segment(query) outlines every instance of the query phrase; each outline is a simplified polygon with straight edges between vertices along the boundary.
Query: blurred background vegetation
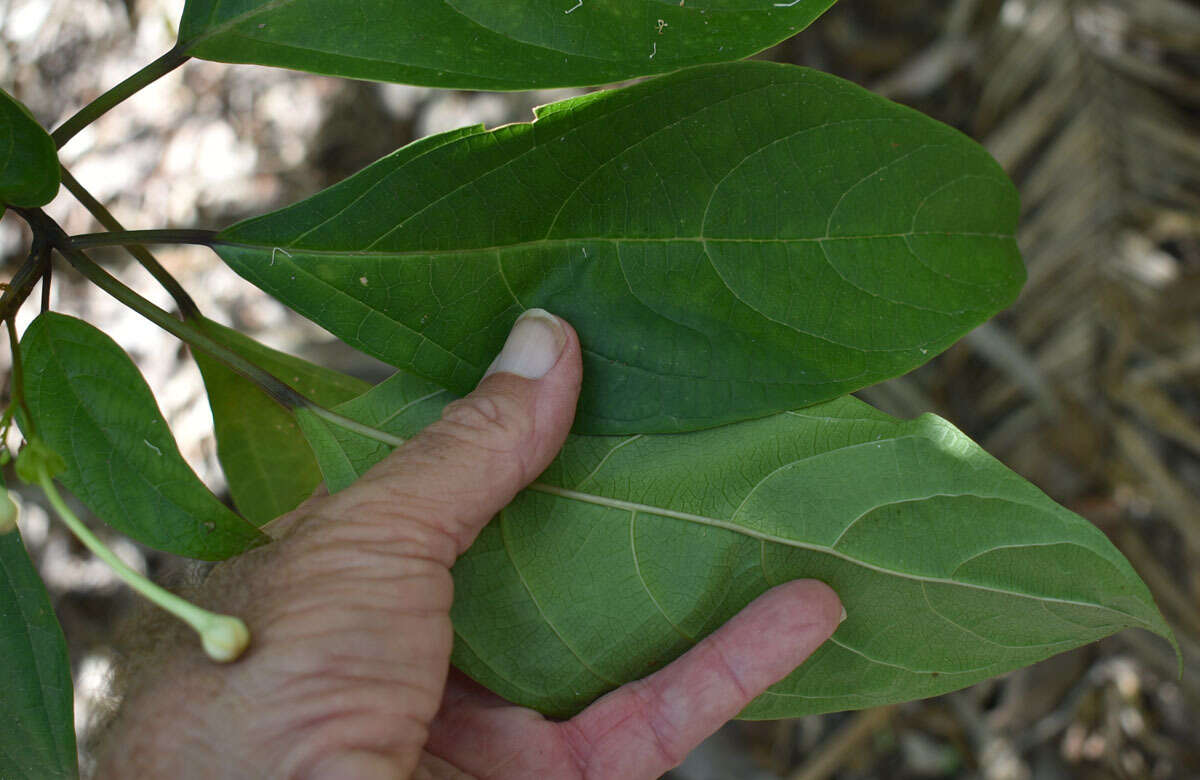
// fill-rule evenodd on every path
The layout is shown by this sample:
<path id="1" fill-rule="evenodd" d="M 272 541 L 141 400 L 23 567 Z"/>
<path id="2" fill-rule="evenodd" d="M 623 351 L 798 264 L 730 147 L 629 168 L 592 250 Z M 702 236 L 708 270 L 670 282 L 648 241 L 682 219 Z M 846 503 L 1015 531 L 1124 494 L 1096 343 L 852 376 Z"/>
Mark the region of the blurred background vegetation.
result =
<path id="1" fill-rule="evenodd" d="M 1185 649 L 1183 677 L 1167 644 L 1134 630 L 955 694 L 901 706 L 776 722 L 729 724 L 670 775 L 680 780 L 862 778 L 976 778 L 1018 780 L 1200 777 L 1200 254 L 1200 3 L 1190 0 L 843 0 L 809 30 L 761 55 L 836 73 L 956 126 L 985 144 L 1019 184 L 1025 210 L 1020 236 L 1030 280 L 1017 304 L 921 370 L 859 394 L 885 410 L 905 417 L 931 410 L 951 420 L 1007 464 L 1106 532 L 1145 578 Z M 191 62 L 109 114 L 64 148 L 65 165 L 130 228 L 219 227 L 305 197 L 417 137 L 469 123 L 527 121 L 532 107 L 574 92 L 484 94 L 351 82 L 259 68 Z M 0 82 L 49 127 L 171 46 L 183 0 L 0 0 Z M 26 495 L 21 528 L 53 597 L 71 649 L 81 746 L 96 713 L 113 703 L 106 684 L 120 657 L 113 636 L 134 600 Z M 101 325 L 135 357 L 150 382 L 189 462 L 216 491 L 223 489 L 200 378 L 185 349 L 64 271 L 55 277 L 53 307 Z M 343 347 L 239 279 L 204 249 L 183 247 L 157 253 L 208 314 L 275 346 L 373 380 L 386 376 L 386 368 Z M 169 582 L 187 565 L 98 530 L 129 563 Z M 18 219 L 0 220 L 0 259 L 10 275 L 24 257 L 29 237 Z M 170 301 L 116 250 L 95 253 L 133 287 L 167 308 Z M 72 234 L 100 230 L 84 210 L 62 195 L 47 209 Z"/>

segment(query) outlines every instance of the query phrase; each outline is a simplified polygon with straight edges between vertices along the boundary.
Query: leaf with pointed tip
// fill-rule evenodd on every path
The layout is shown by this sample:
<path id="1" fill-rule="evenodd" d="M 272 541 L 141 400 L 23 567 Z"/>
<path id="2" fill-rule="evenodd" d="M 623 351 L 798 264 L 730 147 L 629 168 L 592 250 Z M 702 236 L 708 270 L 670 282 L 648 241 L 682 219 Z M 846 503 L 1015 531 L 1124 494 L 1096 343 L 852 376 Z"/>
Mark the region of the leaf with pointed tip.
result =
<path id="1" fill-rule="evenodd" d="M 4 205 L 35 207 L 44 205 L 54 198 L 60 186 L 60 171 L 55 144 L 48 133 L 41 127 L 26 108 L 4 91 L 0 89 L 0 214 Z"/>
<path id="2" fill-rule="evenodd" d="M 245 518 L 258 527 L 300 505 L 322 481 L 317 462 L 293 415 L 252 382 L 201 351 L 192 352 L 201 371 L 213 416 L 218 455 L 235 505 Z M 191 323 L 216 342 L 232 350 L 322 406 L 332 406 L 353 399 L 369 390 L 371 384 L 267 347 L 237 331 L 199 317 Z"/>
<path id="3" fill-rule="evenodd" d="M 221 231 L 215 249 L 235 271 L 357 348 L 462 395 L 474 387 L 523 308 L 543 307 L 569 320 L 581 336 L 587 376 L 575 428 L 580 433 L 667 432 L 704 428 L 817 403 L 908 371 L 928 360 L 1013 300 L 1025 277 L 1014 235 L 1019 203 L 1010 181 L 981 147 L 950 128 L 835 77 L 794 66 L 751 62 L 697 68 L 543 109 L 536 122 L 474 132 L 415 151 L 407 147 L 306 201 Z"/>
<path id="4" fill-rule="evenodd" d="M 72 679 L 65 640 L 45 588 L 24 548 L 19 531 L 0 534 L 0 665 L 4 706 L 0 708 L 0 777 L 14 779 L 73 778 L 78 776 L 73 716 Z"/>
<path id="5" fill-rule="evenodd" d="M 900 422 L 849 396 L 794 412 L 690 434 L 622 437 L 572 436 L 548 471 L 488 525 L 455 566 L 454 662 L 460 669 L 505 698 L 557 717 L 568 717 L 605 692 L 667 664 L 770 587 L 799 577 L 823 580 L 838 593 L 850 617 L 808 661 L 749 705 L 742 718 L 776 718 L 881 705 L 952 691 L 1133 626 L 1174 639 L 1146 587 L 1103 533 L 1000 464 L 947 422 L 931 415 Z M 372 417 L 388 433 L 407 438 L 428 421 L 447 397 L 426 398 L 397 384 L 390 417 L 385 415 L 387 384 L 376 387 Z M 328 437 L 316 450 L 320 461 L 359 475 L 388 450 L 354 433 L 339 430 L 340 451 Z"/>
<path id="6" fill-rule="evenodd" d="M 66 461 L 67 469 L 56 477 L 108 525 L 155 549 L 204 560 L 223 560 L 267 541 L 267 537 L 217 500 L 185 462 L 146 382 L 128 356 L 107 335 L 81 320 L 47 311 L 36 318 L 21 339 L 21 354 L 25 369 L 25 396 L 36 434 Z M 29 434 L 29 420 L 23 420 L 21 429 Z"/>
<path id="7" fill-rule="evenodd" d="M 178 46 L 189 55 L 209 60 L 277 66 L 335 76 L 475 90 L 519 90 L 607 83 L 671 71 L 690 65 L 739 60 L 798 33 L 833 5 L 835 0 L 801 0 L 788 4 L 743 0 L 653 0 L 443 0 L 187 0 L 181 22 Z"/>

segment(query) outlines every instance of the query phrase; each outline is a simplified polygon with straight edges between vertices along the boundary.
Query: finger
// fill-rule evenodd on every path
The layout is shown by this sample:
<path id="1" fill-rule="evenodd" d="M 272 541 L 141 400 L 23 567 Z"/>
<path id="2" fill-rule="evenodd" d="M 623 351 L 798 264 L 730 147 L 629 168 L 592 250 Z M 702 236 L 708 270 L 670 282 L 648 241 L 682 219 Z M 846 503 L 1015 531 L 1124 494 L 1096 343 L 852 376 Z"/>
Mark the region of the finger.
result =
<path id="1" fill-rule="evenodd" d="M 497 780 L 510 778 L 569 778 L 579 775 L 568 745 L 563 739 L 560 725 L 529 709 L 512 704 L 452 668 L 446 683 L 441 710 L 430 725 L 426 749 L 427 753 L 451 764 L 473 777 L 487 777 Z"/>
<path id="2" fill-rule="evenodd" d="M 695 746 L 742 710 L 753 699 L 796 668 L 833 633 L 844 614 L 837 596 L 827 585 L 810 579 L 780 585 L 756 599 L 735 617 L 674 662 L 649 677 L 624 686 L 606 696 L 560 727 L 586 777 L 655 778 L 680 763 Z"/>
<path id="3" fill-rule="evenodd" d="M 351 487 L 331 497 L 321 511 L 346 523 L 371 523 L 373 531 L 362 538 L 385 544 L 391 539 L 378 539 L 377 532 L 393 535 L 402 541 L 411 539 L 423 557 L 431 557 L 449 566 L 470 543 L 483 525 L 547 467 L 562 446 L 573 419 L 582 372 L 577 335 L 567 323 L 540 309 L 530 309 L 517 320 L 504 347 L 475 391 L 446 407 L 441 418 L 376 465 Z"/>

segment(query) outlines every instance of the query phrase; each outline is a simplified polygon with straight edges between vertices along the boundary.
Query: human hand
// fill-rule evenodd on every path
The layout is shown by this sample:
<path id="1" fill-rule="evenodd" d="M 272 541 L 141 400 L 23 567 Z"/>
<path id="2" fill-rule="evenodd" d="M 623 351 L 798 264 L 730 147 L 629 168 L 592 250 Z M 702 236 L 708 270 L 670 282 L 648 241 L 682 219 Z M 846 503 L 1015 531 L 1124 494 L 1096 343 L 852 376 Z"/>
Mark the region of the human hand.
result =
<path id="1" fill-rule="evenodd" d="M 316 496 L 266 527 L 276 541 L 215 568 L 200 596 L 206 606 L 244 618 L 254 642 L 242 659 L 225 667 L 211 664 L 194 645 L 177 645 L 132 692 L 100 758 L 100 777 L 464 778 L 655 778 L 681 761 L 688 752 L 770 685 L 791 671 L 832 634 L 842 613 L 836 595 L 819 581 L 796 581 L 775 587 L 668 667 L 607 694 L 571 720 L 558 723 L 498 698 L 448 667 L 453 637 L 449 613 L 454 591 L 449 569 L 488 521 L 546 468 L 563 444 L 573 418 L 581 380 L 580 346 L 572 327 L 548 314 L 521 318 L 491 372 L 471 395 L 448 406 L 442 418 L 377 465 L 353 486 L 333 496 Z"/>

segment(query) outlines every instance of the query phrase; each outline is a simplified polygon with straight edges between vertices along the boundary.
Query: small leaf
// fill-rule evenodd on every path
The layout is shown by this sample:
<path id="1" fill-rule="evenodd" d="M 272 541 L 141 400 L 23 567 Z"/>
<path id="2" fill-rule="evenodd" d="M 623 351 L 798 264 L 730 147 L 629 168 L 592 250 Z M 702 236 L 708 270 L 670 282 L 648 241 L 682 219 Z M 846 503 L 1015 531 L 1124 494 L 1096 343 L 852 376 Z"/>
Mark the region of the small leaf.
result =
<path id="1" fill-rule="evenodd" d="M 824 73 L 771 63 L 749 62 L 697 68 L 543 110 L 538 121 L 474 133 L 416 151 L 409 146 L 306 201 L 222 231 L 215 249 L 235 271 L 357 348 L 462 395 L 474 387 L 523 309 L 541 306 L 567 319 L 580 333 L 587 377 L 575 429 L 581 433 L 668 432 L 711 427 L 827 400 L 904 372 L 930 359 L 1013 300 L 1025 277 L 1014 235 L 1018 209 L 1016 191 L 998 166 L 979 145 L 934 120 Z"/>
<path id="2" fill-rule="evenodd" d="M 50 478 L 55 478 L 67 468 L 64 458 L 54 451 L 35 435 L 31 435 L 29 439 L 19 453 L 15 465 L 15 470 L 19 478 L 27 484 L 34 485 L 38 484 L 43 474 Z"/>
<path id="3" fill-rule="evenodd" d="M 508 700 L 560 717 L 567 717 L 618 685 L 644 676 L 681 654 L 770 587 L 801 577 L 821 579 L 837 591 L 850 617 L 811 659 L 752 703 L 741 717 L 776 718 L 867 707 L 936 695 L 1015 669 L 1129 627 L 1149 629 L 1175 642 L 1143 582 L 1103 533 L 1000 464 L 945 421 L 928 414 L 912 421 L 896 421 L 850 396 L 795 412 L 691 434 L 623 437 L 571 437 L 549 470 L 487 526 L 455 567 L 455 665 Z M 399 413 L 381 425 L 388 433 L 410 437 L 420 421 Z M 360 474 L 371 464 L 352 455 L 344 459 Z M 411 393 L 399 393 L 393 409 L 412 402 Z"/>
<path id="4" fill-rule="evenodd" d="M 0 214 L 5 204 L 28 207 L 38 207 L 50 202 L 56 196 L 60 183 L 60 171 L 55 144 L 48 133 L 41 127 L 26 108 L 7 93 L 0 89 Z"/>
<path id="5" fill-rule="evenodd" d="M 441 3 L 413 0 L 187 0 L 180 26 L 179 47 L 189 55 L 217 61 L 269 65 L 345 77 L 477 90 L 513 90 L 606 83 L 679 69 L 688 65 L 737 60 L 764 49 L 802 30 L 834 4 L 834 0 L 800 0 L 787 6 L 749 0 L 647 2 L 643 0 L 450 0 Z"/>
<path id="6" fill-rule="evenodd" d="M 438 418 L 442 408 L 453 396 L 435 385 L 405 372 L 399 372 L 360 397 L 337 407 L 338 413 L 374 428 L 391 431 L 406 438 Z M 347 487 L 390 451 L 388 446 L 332 424 L 306 410 L 298 410 L 297 417 L 300 426 L 315 452 L 329 492 L 334 493 Z"/>
<path id="7" fill-rule="evenodd" d="M 247 379 L 199 350 L 192 352 L 203 377 L 213 415 L 218 454 L 235 506 L 248 521 L 259 526 L 295 508 L 307 498 L 322 479 L 315 457 L 291 413 Z M 191 323 L 216 342 L 220 343 L 323 406 L 332 406 L 349 400 L 371 389 L 368 383 L 264 346 L 238 332 L 208 320 L 196 319 Z"/>
<path id="8" fill-rule="evenodd" d="M 66 460 L 66 470 L 57 478 L 106 523 L 145 545 L 168 552 L 206 560 L 222 560 L 266 541 L 267 537 L 223 505 L 194 474 L 183 459 L 147 384 L 126 354 L 109 337 L 81 320 L 49 312 L 39 315 L 23 335 L 21 347 L 25 370 L 25 393 L 35 433 Z M 22 421 L 22 431 L 31 436 L 28 421 Z"/>
<path id="9" fill-rule="evenodd" d="M 16 779 L 73 778 L 78 776 L 74 727 L 72 682 L 66 643 L 45 588 L 23 545 L 19 531 L 0 535 L 0 688 L 3 692 L 3 705 L 0 709 L 0 777 Z"/>
<path id="10" fill-rule="evenodd" d="M 0 486 L 0 535 L 6 534 L 13 531 L 17 528 L 17 524 L 19 512 L 18 507 L 6 488 Z"/>

